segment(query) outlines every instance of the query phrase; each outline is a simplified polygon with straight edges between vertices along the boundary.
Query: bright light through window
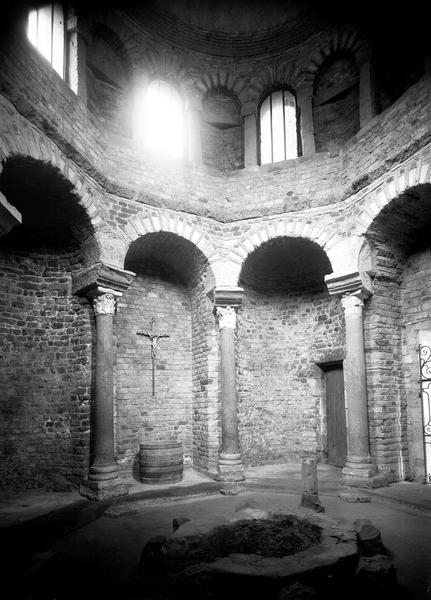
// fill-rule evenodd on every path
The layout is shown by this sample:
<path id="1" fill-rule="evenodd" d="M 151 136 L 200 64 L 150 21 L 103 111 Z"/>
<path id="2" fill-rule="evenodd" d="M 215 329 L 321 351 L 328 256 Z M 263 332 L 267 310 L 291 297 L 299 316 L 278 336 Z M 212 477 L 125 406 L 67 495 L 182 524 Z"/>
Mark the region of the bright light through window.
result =
<path id="1" fill-rule="evenodd" d="M 180 157 L 184 156 L 186 145 L 186 134 L 184 106 L 180 95 L 174 87 L 164 80 L 154 80 L 149 85 L 142 99 L 139 101 L 137 123 L 139 134 L 143 142 L 154 151 L 160 154 Z"/>
<path id="2" fill-rule="evenodd" d="M 260 111 L 260 122 L 261 164 L 285 160 L 298 157 L 298 140 L 296 106 L 295 98 L 293 94 L 286 90 L 279 90 L 268 95 L 261 104 Z"/>
<path id="3" fill-rule="evenodd" d="M 64 26 L 63 11 L 61 5 L 57 4 L 52 4 L 30 11 L 28 19 L 28 28 L 27 33 L 29 39 L 32 43 L 51 64 L 61 77 L 64 77 Z"/>

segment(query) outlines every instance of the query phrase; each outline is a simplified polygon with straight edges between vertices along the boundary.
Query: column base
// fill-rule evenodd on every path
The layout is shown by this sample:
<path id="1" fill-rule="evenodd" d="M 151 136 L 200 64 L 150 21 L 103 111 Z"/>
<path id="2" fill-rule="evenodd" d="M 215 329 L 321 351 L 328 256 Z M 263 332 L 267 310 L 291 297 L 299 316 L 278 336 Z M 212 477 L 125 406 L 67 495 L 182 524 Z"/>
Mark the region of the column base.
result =
<path id="1" fill-rule="evenodd" d="M 89 470 L 89 474 L 88 479 L 92 481 L 105 481 L 117 478 L 118 476 L 118 467 L 114 462 L 113 464 L 103 465 L 92 465 Z"/>
<path id="2" fill-rule="evenodd" d="M 366 457 L 348 457 L 348 458 L 342 470 L 342 485 L 352 487 L 362 487 L 371 488 L 382 487 L 388 484 L 385 477 L 377 474 L 375 466 L 371 461 L 370 456 Z"/>
<path id="3" fill-rule="evenodd" d="M 236 482 L 245 480 L 244 468 L 242 463 L 240 454 L 235 454 L 221 453 L 219 460 L 219 473 L 217 477 L 218 481 Z"/>
<path id="4" fill-rule="evenodd" d="M 100 501 L 109 500 L 121 496 L 128 495 L 129 491 L 128 485 L 124 483 L 117 476 L 108 480 L 99 481 L 90 479 L 84 480 L 81 484 L 79 490 L 80 494 L 91 500 Z"/>

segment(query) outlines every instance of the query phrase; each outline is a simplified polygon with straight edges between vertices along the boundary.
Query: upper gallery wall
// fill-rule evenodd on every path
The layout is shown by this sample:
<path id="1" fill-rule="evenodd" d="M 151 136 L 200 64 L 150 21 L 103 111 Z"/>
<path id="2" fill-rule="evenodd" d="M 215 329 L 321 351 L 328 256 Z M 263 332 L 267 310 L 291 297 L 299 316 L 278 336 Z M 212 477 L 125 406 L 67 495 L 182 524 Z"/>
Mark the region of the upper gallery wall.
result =
<path id="1" fill-rule="evenodd" d="M 167 2 L 160 1 L 141 4 L 128 3 L 107 10 L 100 5 L 90 10 L 78 5 L 78 18 L 67 20 L 69 31 L 79 31 L 78 41 L 87 51 L 82 78 L 86 88 L 75 93 L 26 39 L 27 13 L 24 9 L 3 38 L 0 50 L 0 91 L 5 98 L 1 101 L 2 135 L 13 135 L 17 125 L 34 125 L 117 202 L 125 199 L 146 205 L 161 206 L 229 222 L 246 217 L 276 214 L 335 204 L 371 185 L 394 165 L 399 164 L 429 143 L 430 81 L 424 64 L 392 88 L 385 82 L 375 81 L 372 113 L 365 127 L 360 121 L 361 69 L 374 58 L 377 73 L 383 73 L 381 49 L 350 25 L 343 27 L 330 13 L 304 11 L 303 4 L 273 2 L 265 12 L 259 2 L 248 3 L 246 12 L 235 3 L 212 20 L 205 11 L 198 12 L 193 2 L 177 3 L 171 10 Z M 136 93 L 155 78 L 168 79 L 177 85 L 191 111 L 201 121 L 200 133 L 206 165 L 194 160 L 161 157 L 139 145 L 133 121 Z M 292 90 L 300 104 L 301 156 L 288 160 L 258 166 L 258 134 L 256 126 L 260 102 L 268 91 L 278 86 Z M 307 121 L 314 127 L 315 153 L 304 143 Z M 250 148 L 250 117 L 254 117 L 254 148 Z M 246 153 L 256 156 L 255 166 L 243 159 Z M 308 95 L 308 115 L 303 101 L 304 89 Z M 328 115 L 334 119 L 334 129 L 328 122 Z"/>

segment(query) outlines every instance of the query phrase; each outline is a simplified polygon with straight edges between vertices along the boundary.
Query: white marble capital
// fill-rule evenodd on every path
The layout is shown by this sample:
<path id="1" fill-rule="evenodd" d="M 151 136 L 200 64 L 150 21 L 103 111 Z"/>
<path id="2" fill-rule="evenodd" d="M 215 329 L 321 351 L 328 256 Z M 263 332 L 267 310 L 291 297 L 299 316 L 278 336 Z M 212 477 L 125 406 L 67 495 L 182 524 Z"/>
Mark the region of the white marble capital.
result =
<path id="1" fill-rule="evenodd" d="M 236 311 L 235 307 L 231 306 L 226 306 L 224 307 L 217 307 L 216 312 L 219 324 L 220 329 L 228 328 L 235 329 L 236 327 Z"/>
<path id="2" fill-rule="evenodd" d="M 341 301 L 342 306 L 344 310 L 346 316 L 349 315 L 353 315 L 362 314 L 362 310 L 364 305 L 363 299 L 360 294 L 349 294 L 342 296 Z"/>
<path id="3" fill-rule="evenodd" d="M 115 315 L 115 298 L 114 294 L 110 293 L 105 293 L 95 297 L 93 300 L 93 307 L 95 315 L 97 316 L 101 314 L 108 314 Z"/>

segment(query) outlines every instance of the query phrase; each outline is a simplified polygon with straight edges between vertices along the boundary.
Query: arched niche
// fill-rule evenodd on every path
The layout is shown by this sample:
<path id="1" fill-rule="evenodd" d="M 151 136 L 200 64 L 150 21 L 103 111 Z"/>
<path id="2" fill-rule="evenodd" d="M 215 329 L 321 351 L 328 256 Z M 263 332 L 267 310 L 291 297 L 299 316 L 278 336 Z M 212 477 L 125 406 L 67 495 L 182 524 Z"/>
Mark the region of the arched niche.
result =
<path id="1" fill-rule="evenodd" d="M 240 104 L 235 94 L 222 85 L 208 90 L 204 97 L 202 104 L 201 134 L 203 163 L 225 171 L 235 170 L 244 166 L 244 154 L 243 129 Z"/>
<path id="2" fill-rule="evenodd" d="M 211 472 L 216 470 L 218 458 L 218 357 L 217 334 L 208 291 L 214 287 L 213 275 L 207 259 L 193 243 L 176 234 L 160 231 L 141 236 L 131 243 L 125 259 L 124 268 L 137 274 L 133 282 L 121 300 L 115 326 L 116 346 L 116 407 L 117 453 L 125 471 L 136 474 L 139 443 L 176 438 L 182 442 L 184 455 L 198 468 Z M 154 332 L 169 335 L 159 340 L 155 365 L 155 386 L 153 395 L 151 346 L 148 337 L 136 334 L 138 330 L 150 331 L 154 318 Z"/>
<path id="3" fill-rule="evenodd" d="M 360 270 L 365 262 L 373 275 L 373 296 L 365 303 L 364 326 L 366 356 L 370 441 L 370 449 L 379 469 L 390 481 L 406 479 L 420 481 L 425 479 L 424 430 L 421 407 L 421 389 L 418 347 L 426 339 L 431 340 L 431 299 L 429 293 L 431 282 L 431 245 L 429 233 L 431 225 L 431 184 L 424 184 L 409 188 L 388 202 L 375 217 L 365 232 L 366 247 L 360 254 Z M 431 454 L 427 468 L 431 471 Z"/>
<path id="4" fill-rule="evenodd" d="M 327 57 L 318 70 L 315 77 L 313 89 L 313 116 L 316 152 L 336 150 L 359 130 L 359 71 L 353 56 L 347 51 L 340 50 Z"/>
<path id="5" fill-rule="evenodd" d="M 244 300 L 238 316 L 238 396 L 239 434 L 243 459 L 246 464 L 261 464 L 279 461 L 298 460 L 304 452 L 313 452 L 325 460 L 327 451 L 326 420 L 323 373 L 316 364 L 339 358 L 343 353 L 344 328 L 342 311 L 338 300 L 330 296 L 324 282 L 325 275 L 333 271 L 328 257 L 319 245 L 305 238 L 283 236 L 270 239 L 249 254 L 243 265 L 238 284 L 244 288 Z"/>
<path id="6" fill-rule="evenodd" d="M 2 300 L 0 304 L 0 389 L 1 412 L 7 417 L 1 423 L 2 454 L 8 458 L 1 465 L 1 478 L 3 486 L 10 489 L 50 489 L 64 491 L 79 483 L 87 471 L 90 451 L 88 433 L 93 382 L 94 326 L 92 310 L 88 301 L 71 295 L 71 282 L 74 273 L 100 259 L 91 220 L 70 183 L 52 166 L 27 157 L 14 156 L 6 160 L 0 179 L 0 190 L 22 215 L 22 223 L 0 239 L 0 279 L 2 283 Z"/>

